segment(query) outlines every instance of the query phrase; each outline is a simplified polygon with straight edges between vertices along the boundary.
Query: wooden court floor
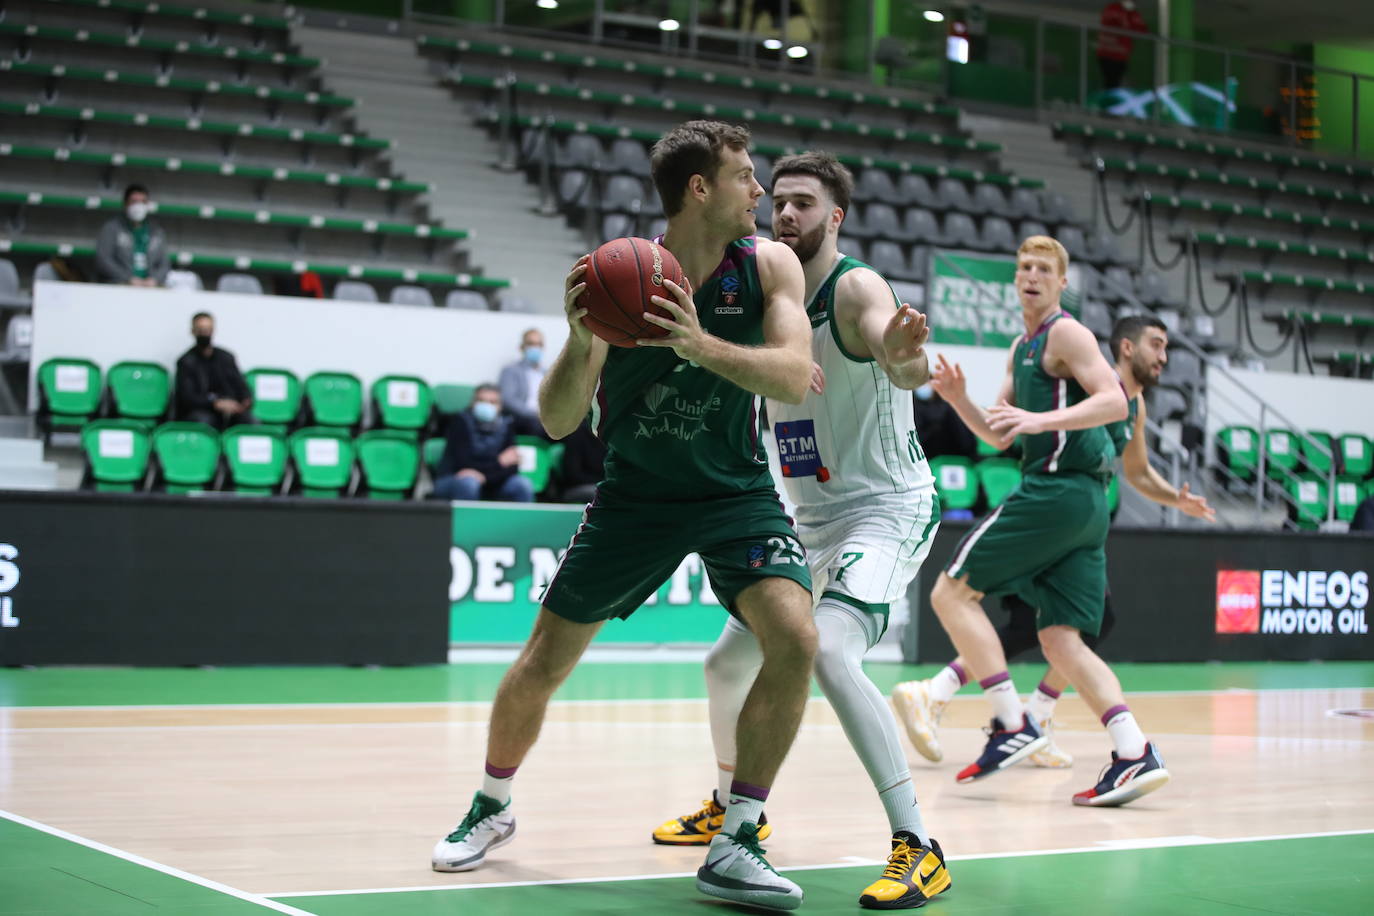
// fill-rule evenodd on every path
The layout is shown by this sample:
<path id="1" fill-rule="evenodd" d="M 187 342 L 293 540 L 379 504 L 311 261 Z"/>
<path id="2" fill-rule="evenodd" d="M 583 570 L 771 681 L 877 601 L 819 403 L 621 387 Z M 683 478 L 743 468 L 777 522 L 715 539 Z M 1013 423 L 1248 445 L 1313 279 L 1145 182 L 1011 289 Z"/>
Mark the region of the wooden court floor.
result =
<path id="1" fill-rule="evenodd" d="M 481 768 L 489 697 L 501 666 L 450 666 L 430 670 L 2 671 L 0 687 L 0 914 L 288 912 L 326 914 L 730 912 L 690 887 L 704 850 L 654 847 L 648 837 L 656 823 L 700 806 L 714 775 L 699 668 L 694 665 L 585 665 L 550 711 L 544 734 L 515 781 L 518 837 L 474 873 L 441 876 L 428 869 L 429 848 L 464 814 Z M 1069 796 L 1094 781 L 1110 750 L 1102 729 L 1076 696 L 1060 701 L 1058 741 L 1078 759 L 1070 771 L 1017 768 L 967 787 L 954 783 L 954 773 L 980 749 L 987 704 L 967 690 L 950 706 L 942 733 L 947 760 L 935 766 L 909 752 L 926 825 L 949 853 L 955 887 L 929 908 L 946 913 L 1189 912 L 1369 913 L 1374 897 L 1374 663 L 1303 665 L 1121 666 L 1129 703 L 1164 755 L 1174 780 L 1161 791 L 1123 809 L 1075 809 Z M 769 859 L 807 889 L 806 912 L 857 912 L 858 891 L 878 875 L 888 842 L 882 808 L 827 703 L 816 697 L 770 800 Z M 932 670 L 874 664 L 870 671 L 882 687 Z M 1035 684 L 1038 668 L 1014 669 L 1023 692 Z"/>

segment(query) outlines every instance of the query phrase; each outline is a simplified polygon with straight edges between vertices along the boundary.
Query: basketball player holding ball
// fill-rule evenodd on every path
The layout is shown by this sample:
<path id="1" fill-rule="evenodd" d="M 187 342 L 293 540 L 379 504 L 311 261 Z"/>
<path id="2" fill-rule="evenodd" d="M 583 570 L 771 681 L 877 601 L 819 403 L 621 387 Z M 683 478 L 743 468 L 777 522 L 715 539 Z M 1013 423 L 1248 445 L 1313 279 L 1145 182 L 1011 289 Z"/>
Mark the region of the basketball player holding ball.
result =
<path id="1" fill-rule="evenodd" d="M 581 259 L 567 277 L 565 304 L 571 334 L 540 388 L 540 418 L 551 438 L 567 436 L 591 411 L 593 427 L 608 448 L 604 478 L 547 590 L 531 636 L 498 689 L 491 714 L 484 780 L 465 819 L 433 849 L 432 866 L 439 871 L 464 871 L 480 866 L 488 852 L 512 839 L 515 827 L 510 798 L 513 775 L 536 739 L 548 702 L 606 619 L 628 617 L 666 581 L 690 552 L 700 554 L 716 596 L 758 638 L 764 659 L 738 719 L 738 760 L 722 829 L 709 848 L 696 885 L 707 894 L 749 904 L 792 910 L 803 901 L 800 887 L 773 871 L 757 841 L 764 800 L 797 730 L 805 704 L 817 641 L 806 557 L 776 495 L 761 437 L 759 399 L 798 404 L 811 382 L 810 326 L 802 302 L 805 281 L 801 265 L 788 246 L 755 238 L 754 207 L 765 192 L 753 175 L 747 128 L 693 120 L 671 130 L 652 148 L 652 174 L 669 221 L 661 247 L 680 263 L 688 288 L 671 281 L 664 258 L 663 294 L 642 303 L 644 330 L 636 346 L 611 346 L 585 325 L 588 258 Z M 645 264 L 637 247 L 621 259 L 627 265 L 597 278 L 625 311 Z M 597 328 L 624 345 L 624 322 L 607 331 L 608 308 L 597 298 Z"/>

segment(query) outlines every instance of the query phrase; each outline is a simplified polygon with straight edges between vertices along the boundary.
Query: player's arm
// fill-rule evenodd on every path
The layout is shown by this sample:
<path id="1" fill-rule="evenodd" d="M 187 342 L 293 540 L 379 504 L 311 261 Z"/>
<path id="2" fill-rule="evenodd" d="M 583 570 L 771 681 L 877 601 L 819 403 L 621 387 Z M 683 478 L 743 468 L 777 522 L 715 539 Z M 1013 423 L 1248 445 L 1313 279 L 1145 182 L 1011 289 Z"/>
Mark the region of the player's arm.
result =
<path id="1" fill-rule="evenodd" d="M 756 261 L 764 294 L 763 345 L 755 347 L 740 346 L 704 332 L 689 293 L 668 280 L 663 283 L 674 299 L 654 297 L 653 301 L 671 314 L 669 319 L 646 311 L 645 319 L 670 331 L 667 337 L 637 341 L 640 346 L 671 347 L 682 358 L 692 361 L 748 391 L 784 403 L 798 404 L 804 399 L 811 382 L 810 328 L 803 302 L 805 283 L 800 262 L 787 246 L 759 238 Z"/>
<path id="2" fill-rule="evenodd" d="M 871 270 L 857 269 L 845 273 L 836 288 L 835 317 L 855 329 L 865 348 L 855 355 L 870 355 L 877 361 L 893 384 L 901 389 L 912 390 L 924 384 L 930 377 L 928 358 L 924 347 L 930 335 L 925 315 L 908 305 L 903 304 L 894 312 L 893 292 L 881 276 Z"/>
<path id="3" fill-rule="evenodd" d="M 551 438 L 560 439 L 574 432 L 588 413 L 598 380 L 608 352 L 608 344 L 593 334 L 581 323 L 587 309 L 578 307 L 577 301 L 586 287 L 584 278 L 588 257 L 583 256 L 565 278 L 565 311 L 570 330 L 568 338 L 541 384 L 539 392 L 539 412 L 542 425 Z"/>
<path id="4" fill-rule="evenodd" d="M 1145 440 L 1146 410 L 1144 398 L 1140 397 L 1132 436 L 1122 455 L 1124 476 L 1135 489 L 1149 499 L 1164 506 L 1176 508 L 1192 517 L 1215 521 L 1215 511 L 1203 496 L 1191 493 L 1187 483 L 1176 489 L 1150 465 Z"/>
<path id="5" fill-rule="evenodd" d="M 989 410 L 989 421 L 993 429 L 1006 436 L 1037 434 L 1053 430 L 1076 430 L 1090 428 L 1125 419 L 1128 412 L 1126 397 L 1119 379 L 1100 351 L 1094 334 L 1076 321 L 1060 320 L 1050 328 L 1045 355 L 1046 363 L 1060 366 L 1081 385 L 1089 397 L 1075 405 L 1039 413 L 1026 411 L 1001 401 Z"/>
<path id="6" fill-rule="evenodd" d="M 938 364 L 931 377 L 931 384 L 936 393 L 952 407 L 971 432 L 993 447 L 1002 450 L 1010 445 L 1010 438 L 994 430 L 989 422 L 989 412 L 973 402 L 967 394 L 966 379 L 959 364 L 950 364 L 943 353 L 938 355 Z M 1016 342 L 1009 352 L 1005 375 L 999 391 L 998 403 L 1009 403 L 1014 396 L 1012 363 Z"/>

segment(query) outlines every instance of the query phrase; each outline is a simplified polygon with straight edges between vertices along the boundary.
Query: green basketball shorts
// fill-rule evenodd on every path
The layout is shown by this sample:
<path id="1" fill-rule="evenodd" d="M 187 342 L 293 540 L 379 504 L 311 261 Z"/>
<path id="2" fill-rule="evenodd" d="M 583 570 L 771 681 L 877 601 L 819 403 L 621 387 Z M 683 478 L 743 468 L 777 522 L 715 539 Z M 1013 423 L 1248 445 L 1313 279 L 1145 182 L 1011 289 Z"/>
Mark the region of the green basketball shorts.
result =
<path id="1" fill-rule="evenodd" d="M 673 574 L 688 553 L 700 555 L 711 586 L 722 605 L 734 613 L 736 597 L 747 587 L 767 577 L 790 578 L 810 593 L 811 581 L 806 555 L 775 491 L 769 488 L 694 502 L 655 502 L 609 497 L 600 492 L 588 507 L 567 551 L 545 593 L 542 603 L 549 611 L 571 621 L 587 623 L 629 616 Z"/>
<path id="2" fill-rule="evenodd" d="M 981 521 L 961 540 L 945 572 L 955 580 L 967 574 L 969 587 L 989 595 L 1016 593 L 1036 609 L 1036 629 L 1065 624 L 1095 637 L 1101 625 L 1106 591 L 1105 543 L 1109 524 L 1105 480 L 1092 474 L 1028 474 L 1006 500 Z"/>

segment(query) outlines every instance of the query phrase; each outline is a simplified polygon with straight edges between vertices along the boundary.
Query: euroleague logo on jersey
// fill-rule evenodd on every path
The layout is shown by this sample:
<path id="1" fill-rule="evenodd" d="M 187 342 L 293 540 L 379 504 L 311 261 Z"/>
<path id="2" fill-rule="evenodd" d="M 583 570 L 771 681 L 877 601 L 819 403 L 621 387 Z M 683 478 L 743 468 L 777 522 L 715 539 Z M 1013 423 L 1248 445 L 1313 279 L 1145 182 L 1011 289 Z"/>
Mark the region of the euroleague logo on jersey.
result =
<path id="1" fill-rule="evenodd" d="M 741 287 L 740 279 L 736 276 L 728 274 L 720 279 L 720 292 L 723 305 L 717 305 L 713 312 L 718 315 L 743 315 L 743 308 L 736 303 Z"/>
<path id="2" fill-rule="evenodd" d="M 1368 633 L 1366 614 L 1370 596 L 1368 571 L 1272 570 L 1218 570 L 1216 582 L 1216 612 L 1215 633 L 1243 633 L 1329 635 L 1362 635 Z"/>

